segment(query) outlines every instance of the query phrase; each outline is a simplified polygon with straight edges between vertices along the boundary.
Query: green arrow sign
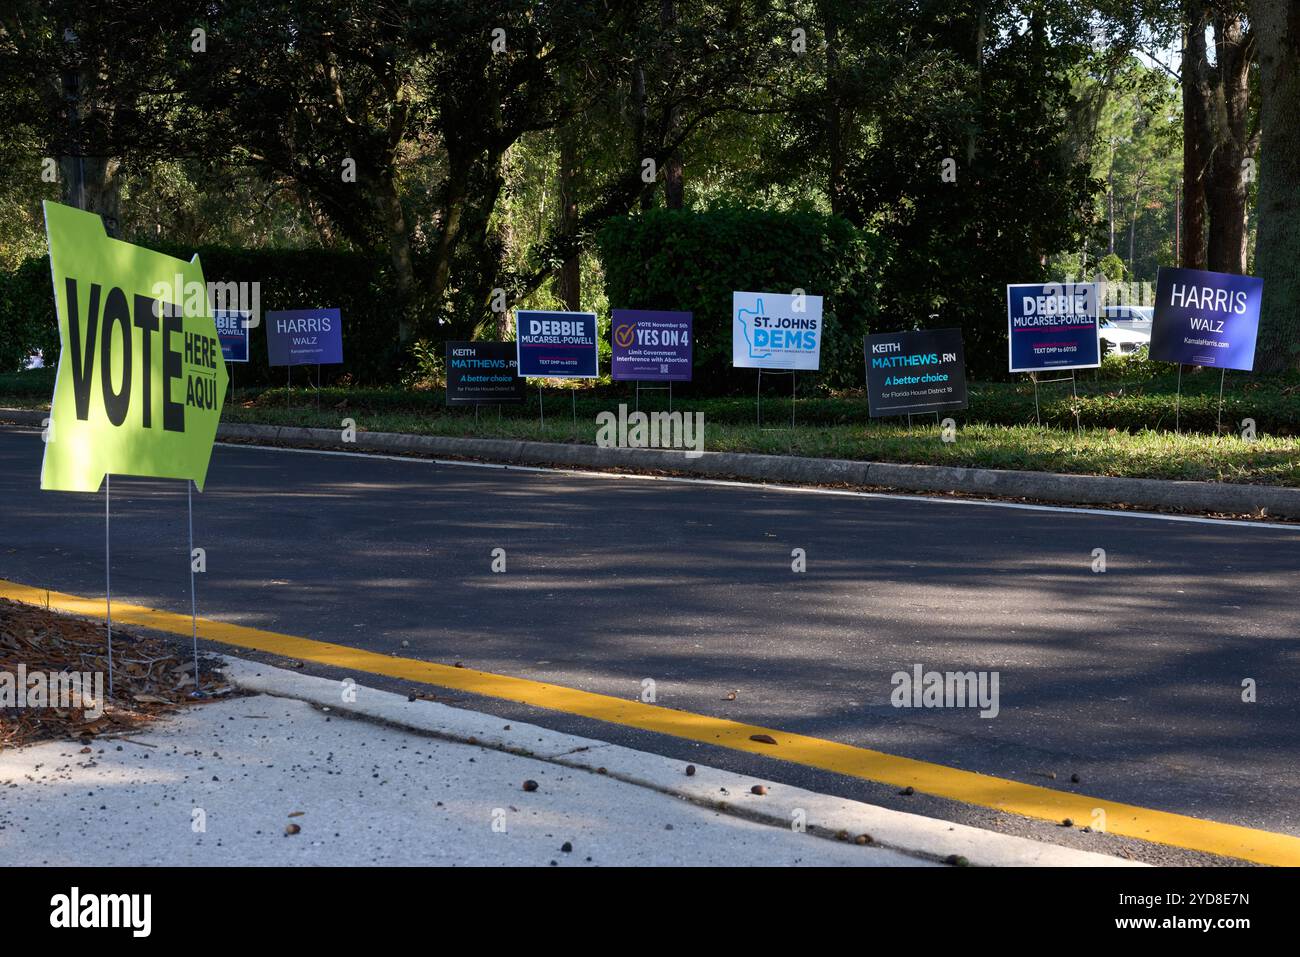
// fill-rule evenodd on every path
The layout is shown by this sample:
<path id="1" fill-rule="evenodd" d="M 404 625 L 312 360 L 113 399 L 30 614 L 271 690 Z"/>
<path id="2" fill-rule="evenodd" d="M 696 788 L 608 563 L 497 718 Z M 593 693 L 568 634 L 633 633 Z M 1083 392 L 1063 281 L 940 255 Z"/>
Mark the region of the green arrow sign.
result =
<path id="1" fill-rule="evenodd" d="M 106 473 L 190 479 L 203 488 L 228 379 L 198 257 L 188 262 L 107 237 L 100 216 L 48 201 L 44 204 L 61 347 L 41 478 L 42 489 L 96 492 Z"/>

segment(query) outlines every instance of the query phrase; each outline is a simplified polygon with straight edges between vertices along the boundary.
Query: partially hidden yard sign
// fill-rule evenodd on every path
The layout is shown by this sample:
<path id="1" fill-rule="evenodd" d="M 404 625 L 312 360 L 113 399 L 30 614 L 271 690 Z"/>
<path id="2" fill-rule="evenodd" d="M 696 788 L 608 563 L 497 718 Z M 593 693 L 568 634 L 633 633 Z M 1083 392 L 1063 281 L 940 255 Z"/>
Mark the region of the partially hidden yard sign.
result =
<path id="1" fill-rule="evenodd" d="M 203 489 L 228 378 L 198 256 L 188 262 L 108 237 L 98 215 L 48 201 L 44 204 L 61 348 L 41 477 L 42 489 L 94 492 L 107 473 L 188 479 Z"/>

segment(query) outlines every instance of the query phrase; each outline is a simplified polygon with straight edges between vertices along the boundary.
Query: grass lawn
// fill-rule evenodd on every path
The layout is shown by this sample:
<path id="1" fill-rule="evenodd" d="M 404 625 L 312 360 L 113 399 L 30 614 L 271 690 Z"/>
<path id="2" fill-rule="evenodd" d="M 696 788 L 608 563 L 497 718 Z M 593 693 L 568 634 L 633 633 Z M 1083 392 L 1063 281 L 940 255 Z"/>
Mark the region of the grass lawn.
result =
<path id="1" fill-rule="evenodd" d="M 892 462 L 1049 471 L 1117 476 L 1206 480 L 1300 486 L 1300 383 L 1287 378 L 1261 381 L 1230 373 L 1224 395 L 1223 432 L 1215 434 L 1219 377 L 1202 373 L 1183 377 L 1182 434 L 1173 432 L 1174 385 L 1165 378 L 1128 382 L 1080 378 L 1077 402 L 1066 384 L 1040 387 L 1041 427 L 1035 425 L 1032 385 L 1028 382 L 971 384 L 971 409 L 952 415 L 958 426 L 955 442 L 945 443 L 933 418 L 917 416 L 910 429 L 905 419 L 871 420 L 861 394 L 799 399 L 795 430 L 791 431 L 789 396 L 764 395 L 764 430 L 755 425 L 754 398 L 692 398 L 682 389 L 673 409 L 704 413 L 706 450 L 758 452 Z M 442 391 L 327 387 L 319 395 L 305 388 L 240 388 L 224 407 L 224 421 L 341 429 L 343 418 L 355 419 L 357 430 L 595 443 L 597 413 L 633 403 L 630 387 L 620 384 L 578 390 L 574 426 L 572 398 L 558 387 L 545 390 L 546 425 L 539 425 L 536 388 L 525 406 L 482 407 L 477 425 L 472 408 L 446 408 Z M 52 374 L 43 371 L 0 376 L 0 406 L 46 409 L 52 388 Z M 666 393 L 642 393 L 642 410 L 665 410 Z M 1240 437 L 1240 421 L 1254 417 L 1258 434 L 1252 442 Z M 1077 411 L 1082 430 L 1073 428 Z"/>

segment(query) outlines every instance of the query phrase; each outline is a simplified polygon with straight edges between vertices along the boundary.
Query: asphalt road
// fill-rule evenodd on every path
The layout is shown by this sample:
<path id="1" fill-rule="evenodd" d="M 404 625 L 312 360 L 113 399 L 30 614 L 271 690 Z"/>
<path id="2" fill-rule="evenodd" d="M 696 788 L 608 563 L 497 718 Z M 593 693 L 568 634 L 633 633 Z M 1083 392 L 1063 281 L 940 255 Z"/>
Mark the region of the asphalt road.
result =
<path id="1" fill-rule="evenodd" d="M 208 569 L 199 582 L 199 613 L 205 617 L 636 699 L 653 678 L 659 704 L 796 732 L 1055 788 L 1274 831 L 1300 835 L 1300 528 L 1148 520 L 1120 513 L 1012 509 L 916 499 L 856 497 L 217 446 L 205 493 L 195 496 L 195 544 L 206 548 Z M 0 429 L 0 577 L 77 594 L 98 596 L 104 588 L 104 496 L 40 492 L 38 432 Z M 1066 829 L 760 758 L 501 702 L 445 694 L 441 700 L 886 805 L 1153 861 L 1190 862 L 1200 856 Z M 116 477 L 112 484 L 112 574 L 115 599 L 189 612 L 185 484 Z M 998 672 L 1001 707 L 996 718 L 981 718 L 978 708 L 901 709 L 891 706 L 892 676 L 919 664 L 926 670 Z M 1242 681 L 1257 681 L 1258 702 L 1242 703 Z M 506 573 L 490 571 L 495 548 L 506 549 Z M 795 548 L 806 550 L 807 572 L 791 571 Z M 1106 573 L 1091 570 L 1098 547 L 1106 551 Z"/>

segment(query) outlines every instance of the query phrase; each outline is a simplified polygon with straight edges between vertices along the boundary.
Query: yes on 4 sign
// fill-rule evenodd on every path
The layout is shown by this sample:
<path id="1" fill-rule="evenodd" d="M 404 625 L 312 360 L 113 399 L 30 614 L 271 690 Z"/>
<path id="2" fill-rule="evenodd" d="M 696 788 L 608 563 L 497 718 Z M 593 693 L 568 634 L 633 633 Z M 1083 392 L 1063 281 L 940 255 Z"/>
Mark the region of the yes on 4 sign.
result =
<path id="1" fill-rule="evenodd" d="M 41 478 L 42 489 L 94 492 L 107 473 L 190 479 L 202 490 L 228 381 L 214 320 L 206 296 L 184 296 L 185 302 L 171 302 L 162 288 L 206 290 L 198 257 L 188 262 L 108 237 L 98 215 L 48 201 L 44 204 L 61 349 Z"/>

